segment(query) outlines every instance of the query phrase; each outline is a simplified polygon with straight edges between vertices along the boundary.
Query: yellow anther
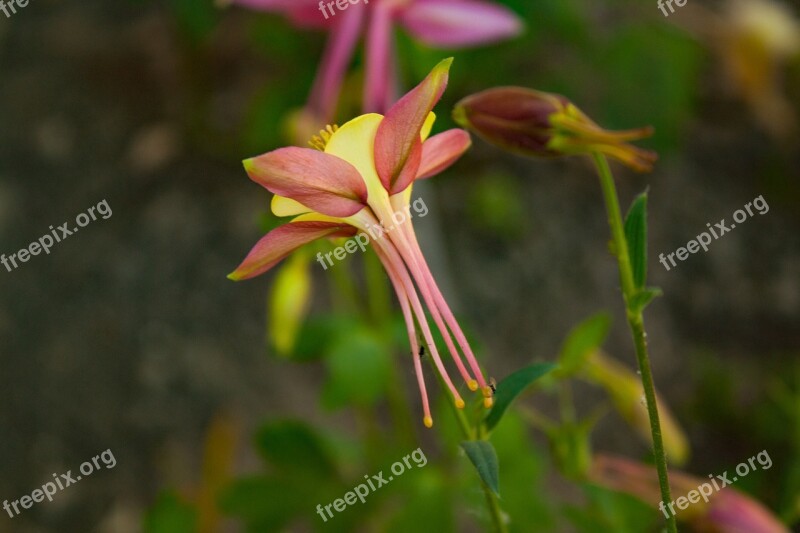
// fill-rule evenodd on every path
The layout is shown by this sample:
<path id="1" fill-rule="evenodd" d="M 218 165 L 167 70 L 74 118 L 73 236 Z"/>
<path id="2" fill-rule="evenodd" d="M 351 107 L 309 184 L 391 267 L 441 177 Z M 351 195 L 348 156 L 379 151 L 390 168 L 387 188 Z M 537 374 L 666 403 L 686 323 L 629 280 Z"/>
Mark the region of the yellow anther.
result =
<path id="1" fill-rule="evenodd" d="M 327 144 L 331 137 L 338 129 L 338 125 L 327 125 L 325 129 L 319 131 L 319 135 L 314 135 L 309 142 L 309 144 L 311 147 L 320 151 L 324 151 Z"/>
<path id="2" fill-rule="evenodd" d="M 476 391 L 479 387 L 478 383 L 476 380 L 472 379 L 467 382 L 467 385 L 470 391 Z"/>
<path id="3" fill-rule="evenodd" d="M 433 426 L 433 421 L 431 417 L 429 416 L 425 416 L 423 420 L 425 427 L 430 428 Z"/>
<path id="4" fill-rule="evenodd" d="M 458 398 L 455 400 L 455 404 L 458 409 L 462 409 L 465 407 L 465 403 L 463 399 L 459 398 Z"/>
<path id="5" fill-rule="evenodd" d="M 489 397 L 488 398 L 484 398 L 483 403 L 485 408 L 489 409 L 490 408 L 493 406 L 493 399 Z"/>

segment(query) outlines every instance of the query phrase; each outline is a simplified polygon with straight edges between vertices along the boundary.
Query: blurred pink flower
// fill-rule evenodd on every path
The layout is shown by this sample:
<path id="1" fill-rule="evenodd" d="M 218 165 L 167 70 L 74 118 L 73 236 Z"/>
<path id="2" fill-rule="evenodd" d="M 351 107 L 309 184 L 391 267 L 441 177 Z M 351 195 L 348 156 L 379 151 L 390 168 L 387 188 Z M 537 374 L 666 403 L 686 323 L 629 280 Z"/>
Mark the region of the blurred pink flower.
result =
<path id="1" fill-rule="evenodd" d="M 312 0 L 231 0 L 236 4 L 263 11 L 282 13 L 300 27 L 329 27 L 330 35 L 307 105 L 320 125 L 332 122 L 344 77 L 360 37 L 365 36 L 366 61 L 363 112 L 385 112 L 398 97 L 392 35 L 394 25 L 402 25 L 408 33 L 431 47 L 447 49 L 490 43 L 513 37 L 522 31 L 522 22 L 516 15 L 506 8 L 485 0 L 355 0 L 324 1 Z M 342 10 L 337 5 L 346 6 Z"/>
<path id="2" fill-rule="evenodd" d="M 708 502 L 698 500 L 676 514 L 677 519 L 688 524 L 691 530 L 700 533 L 789 533 L 788 528 L 784 525 L 762 504 L 749 496 L 733 488 L 723 487 L 709 495 Z M 588 478 L 593 482 L 608 489 L 627 493 L 657 508 L 661 497 L 658 479 L 652 467 L 623 458 L 604 455 L 596 455 Z M 683 497 L 704 484 L 711 485 L 707 479 L 698 478 L 682 472 L 671 470 L 669 475 L 673 498 Z"/>

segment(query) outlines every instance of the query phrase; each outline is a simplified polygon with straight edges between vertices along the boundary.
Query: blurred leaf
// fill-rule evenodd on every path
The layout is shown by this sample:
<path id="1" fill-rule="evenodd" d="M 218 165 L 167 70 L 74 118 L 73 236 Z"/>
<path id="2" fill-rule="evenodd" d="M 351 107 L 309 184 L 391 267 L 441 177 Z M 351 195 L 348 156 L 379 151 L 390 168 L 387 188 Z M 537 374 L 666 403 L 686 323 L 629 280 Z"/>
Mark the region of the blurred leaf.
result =
<path id="1" fill-rule="evenodd" d="M 385 530 L 391 533 L 406 533 L 410 531 L 423 532 L 444 532 L 455 531 L 453 504 L 449 485 L 442 472 L 427 468 L 411 476 L 407 475 L 399 479 L 406 483 L 401 487 L 397 487 L 404 499 L 402 506 L 398 506 L 398 514 L 393 517 Z"/>
<path id="2" fill-rule="evenodd" d="M 593 485 L 585 485 L 584 490 L 589 500 L 587 508 L 581 508 L 570 506 L 565 509 L 565 516 L 583 533 L 595 533 L 599 531 L 612 531 L 616 533 L 648 533 L 658 530 L 657 525 L 662 521 L 658 513 L 651 507 L 629 495 L 612 491 Z"/>
<path id="3" fill-rule="evenodd" d="M 155 504 L 146 514 L 144 520 L 144 533 L 195 533 L 197 529 L 197 511 L 193 506 L 186 502 L 175 492 L 164 492 L 158 498 Z"/>
<path id="4" fill-rule="evenodd" d="M 277 352 L 280 356 L 286 357 L 290 356 L 295 344 L 298 332 L 308 311 L 312 289 L 312 279 L 310 269 L 310 257 L 307 251 L 298 250 L 281 266 L 273 283 L 269 301 L 269 318 L 268 331 Z"/>
<path id="5" fill-rule="evenodd" d="M 504 379 L 498 384 L 494 399 L 494 404 L 485 421 L 488 430 L 492 430 L 502 418 L 505 412 L 516 397 L 520 394 L 532 383 L 557 367 L 550 363 L 541 363 L 529 366 L 516 371 Z"/>
<path id="6" fill-rule="evenodd" d="M 292 361 L 304 361 L 317 360 L 324 356 L 328 345 L 341 331 L 348 331 L 358 327 L 360 323 L 357 317 L 351 315 L 327 313 L 323 315 L 309 317 L 302 325 L 293 354 Z"/>
<path id="7" fill-rule="evenodd" d="M 493 445 L 487 441 L 462 441 L 461 445 L 483 481 L 495 494 L 499 496 L 499 471 L 497 455 Z"/>
<path id="8" fill-rule="evenodd" d="M 625 219 L 625 235 L 628 247 L 629 257 L 634 280 L 634 284 L 637 289 L 643 289 L 646 283 L 647 269 L 647 191 L 636 197 L 630 207 Z"/>
<path id="9" fill-rule="evenodd" d="M 562 378 L 570 376 L 582 368 L 588 355 L 594 350 L 602 345 L 606 338 L 611 324 L 611 318 L 606 312 L 600 312 L 583 321 L 572 329 L 563 343 L 559 357 L 559 367 L 555 374 L 558 378 Z"/>
<path id="10" fill-rule="evenodd" d="M 220 497 L 220 506 L 225 513 L 240 518 L 248 524 L 250 531 L 279 531 L 298 514 L 313 512 L 313 502 L 316 498 L 316 491 L 313 485 L 303 485 L 292 477 L 276 478 L 261 476 L 255 476 L 238 480 L 227 489 Z"/>
<path id="11" fill-rule="evenodd" d="M 382 398 L 388 386 L 392 373 L 391 350 L 384 340 L 371 330 L 362 327 L 342 331 L 333 341 L 326 355 L 329 377 L 323 392 L 323 404 L 329 408 L 338 408 L 346 405 L 373 406 Z"/>
<path id="12" fill-rule="evenodd" d="M 597 420 L 594 416 L 576 423 L 566 423 L 551 430 L 548 435 L 555 463 L 561 473 L 569 479 L 580 480 L 585 478 L 591 464 L 591 451 L 590 434 Z"/>
<path id="13" fill-rule="evenodd" d="M 610 397 L 615 408 L 631 427 L 647 442 L 652 442 L 652 437 L 647 408 L 640 376 L 613 359 L 596 350 L 588 358 L 581 377 L 602 387 Z M 690 449 L 687 437 L 663 399 L 656 392 L 656 400 L 659 412 L 664 446 L 669 461 L 673 464 L 684 464 L 689 457 Z"/>
<path id="14" fill-rule="evenodd" d="M 504 417 L 503 423 L 492 432 L 491 441 L 495 448 L 499 464 L 508 465 L 503 470 L 503 496 L 501 504 L 503 510 L 512 518 L 509 528 L 512 533 L 528 533 L 534 531 L 538 533 L 553 531 L 554 525 L 554 517 L 551 507 L 552 492 L 547 490 L 545 484 L 549 461 L 545 450 L 539 448 L 537 443 L 530 439 L 527 430 L 518 413 L 509 410 Z"/>
<path id="15" fill-rule="evenodd" d="M 262 457 L 276 469 L 290 475 L 305 473 L 314 478 L 330 478 L 336 476 L 336 468 L 322 439 L 309 426 L 297 421 L 287 420 L 268 423 L 257 432 L 256 439 L 256 446 Z"/>
<path id="16" fill-rule="evenodd" d="M 192 41 L 197 42 L 202 41 L 211 31 L 214 27 L 218 10 L 215 8 L 213 0 L 168 0 L 168 5 L 175 17 L 181 29 Z"/>

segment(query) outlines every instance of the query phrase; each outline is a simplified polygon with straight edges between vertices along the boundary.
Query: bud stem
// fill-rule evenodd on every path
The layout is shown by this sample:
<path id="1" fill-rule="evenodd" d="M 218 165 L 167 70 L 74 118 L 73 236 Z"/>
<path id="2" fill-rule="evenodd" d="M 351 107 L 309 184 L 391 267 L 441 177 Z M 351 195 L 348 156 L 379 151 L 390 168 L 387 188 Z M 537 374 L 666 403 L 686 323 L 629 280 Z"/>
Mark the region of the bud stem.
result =
<path id="1" fill-rule="evenodd" d="M 634 342 L 636 354 L 646 400 L 652 436 L 654 457 L 658 473 L 660 487 L 663 502 L 667 503 L 672 501 L 666 460 L 652 374 L 647 347 L 642 310 L 630 305 L 635 292 L 635 286 L 618 198 L 613 177 L 605 156 L 595 151 L 593 157 L 599 175 L 620 272 L 620 279 L 628 322 Z M 677 533 L 676 517 L 672 513 L 667 520 L 667 532 Z"/>

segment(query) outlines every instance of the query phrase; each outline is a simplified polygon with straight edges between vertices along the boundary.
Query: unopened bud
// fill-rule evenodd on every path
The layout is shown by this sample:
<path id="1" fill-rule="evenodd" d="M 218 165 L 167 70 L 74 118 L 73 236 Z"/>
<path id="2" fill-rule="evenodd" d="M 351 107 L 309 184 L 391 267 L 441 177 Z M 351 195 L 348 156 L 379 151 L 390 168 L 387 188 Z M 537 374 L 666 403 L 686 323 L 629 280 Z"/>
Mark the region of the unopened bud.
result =
<path id="1" fill-rule="evenodd" d="M 469 96 L 458 103 L 453 112 L 454 120 L 463 127 L 470 129 L 487 141 L 511 152 L 526 156 L 547 157 L 601 153 L 618 160 L 637 171 L 650 171 L 657 157 L 655 153 L 637 148 L 627 142 L 644 138 L 652 135 L 652 128 L 647 127 L 628 131 L 614 132 L 603 129 L 589 118 L 564 96 L 520 87 L 497 87 Z"/>

